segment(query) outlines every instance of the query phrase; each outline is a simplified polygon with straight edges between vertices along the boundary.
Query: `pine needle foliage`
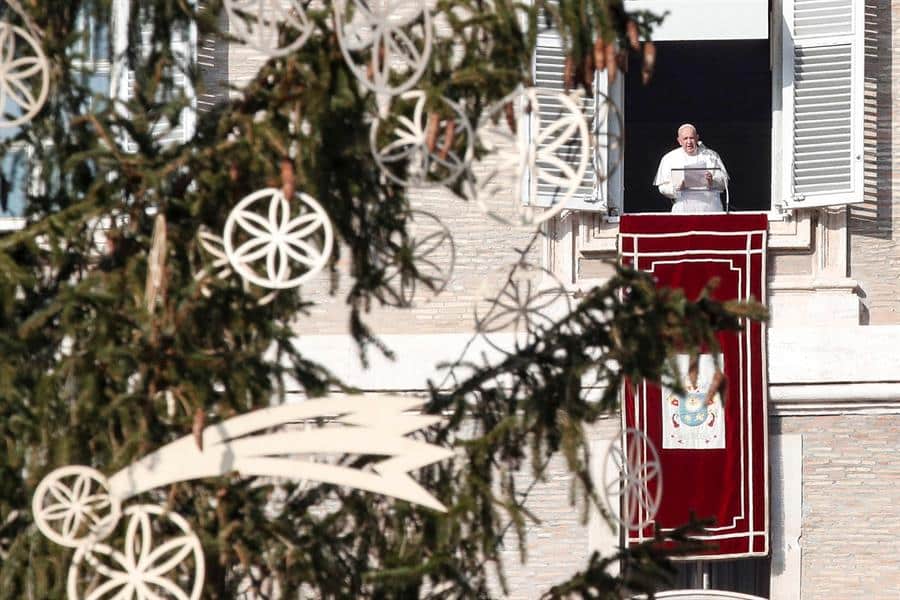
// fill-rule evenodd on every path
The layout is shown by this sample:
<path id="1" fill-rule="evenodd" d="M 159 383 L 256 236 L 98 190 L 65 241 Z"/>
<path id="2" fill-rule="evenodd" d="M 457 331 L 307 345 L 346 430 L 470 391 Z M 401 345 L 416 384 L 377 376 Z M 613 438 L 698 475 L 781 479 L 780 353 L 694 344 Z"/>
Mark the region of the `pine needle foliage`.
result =
<path id="1" fill-rule="evenodd" d="M 194 278 L 209 262 L 196 235 L 202 228 L 221 231 L 230 207 L 251 191 L 270 186 L 303 190 L 325 206 L 340 243 L 331 259 L 332 288 L 353 308 L 348 326 L 362 351 L 387 351 L 366 322 L 366 312 L 385 298 L 389 270 L 434 286 L 408 257 L 408 191 L 381 176 L 369 150 L 369 126 L 378 109 L 376 98 L 356 83 L 338 47 L 329 3 L 308 6 L 315 32 L 301 49 L 267 62 L 253 80 L 201 113 L 188 111 L 204 88 L 204 73 L 179 50 L 179 40 L 228 35 L 217 30 L 222 3 L 179 0 L 20 0 L 4 4 L 3 18 L 37 36 L 51 64 L 51 95 L 39 116 L 0 142 L 0 153 L 26 155 L 29 173 L 27 225 L 0 238 L 0 599 L 63 599 L 72 552 L 43 539 L 33 524 L 29 502 L 40 479 L 59 466 L 81 463 L 109 475 L 205 423 L 210 424 L 283 400 L 288 380 L 310 398 L 347 388 L 323 366 L 297 351 L 292 339 L 309 306 L 302 293 L 283 293 L 261 306 L 261 292 L 232 279 Z M 327 598 L 486 598 L 504 589 L 501 550 L 512 540 L 524 551 L 529 514 L 515 475 L 526 468 L 540 481 L 552 456 L 563 455 L 585 509 L 599 504 L 589 468 L 587 426 L 617 410 L 617 392 L 625 380 L 673 378 L 673 351 L 715 344 L 714 331 L 736 327 L 739 318 L 761 318 L 760 311 L 657 290 L 646 276 L 621 268 L 605 287 L 587 293 L 576 309 L 501 363 L 456 364 L 457 386 L 431 388 L 427 411 L 449 415 L 445 424 L 421 434 L 431 442 L 457 447 L 459 459 L 424 470 L 416 477 L 447 506 L 447 515 L 353 490 L 233 476 L 182 483 L 146 495 L 184 516 L 201 539 L 207 566 L 204 598 L 296 598 L 301 590 Z M 472 123 L 520 84 L 529 84 L 536 30 L 551 23 L 561 31 L 572 64 L 583 65 L 599 44 L 615 49 L 647 43 L 655 17 L 625 12 L 619 0 L 536 0 L 533 5 L 507 0 L 438 0 L 433 11 L 447 21 L 450 34 L 437 38 L 432 61 L 421 84 L 436 112 L 442 95 L 464 106 Z M 586 569 L 550 593 L 620 597 L 653 590 L 665 580 L 667 553 L 652 543 L 614 557 L 593 557 Z M 167 226 L 162 285 L 148 302 L 146 286 L 154 224 L 161 214 Z M 96 57 L 104 46 L 112 65 L 109 87 L 97 88 Z M 193 113 L 197 125 L 187 141 L 172 134 Z M 343 457 L 346 466 L 364 467 L 374 457 Z M 599 401 L 587 399 L 587 387 L 604 390 Z M 606 573 L 614 561 L 623 565 L 622 576 Z M 128 21 L 123 38 L 111 24 Z"/>

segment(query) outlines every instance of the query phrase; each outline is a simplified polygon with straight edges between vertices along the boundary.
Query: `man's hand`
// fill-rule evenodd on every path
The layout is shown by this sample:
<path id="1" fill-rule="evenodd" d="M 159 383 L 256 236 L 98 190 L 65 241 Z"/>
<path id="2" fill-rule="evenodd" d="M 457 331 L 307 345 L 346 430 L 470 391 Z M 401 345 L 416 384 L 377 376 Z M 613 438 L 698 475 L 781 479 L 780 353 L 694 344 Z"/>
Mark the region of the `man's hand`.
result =
<path id="1" fill-rule="evenodd" d="M 705 173 L 705 178 L 708 190 L 712 188 L 713 181 L 713 177 L 712 172 L 708 171 L 706 172 Z"/>

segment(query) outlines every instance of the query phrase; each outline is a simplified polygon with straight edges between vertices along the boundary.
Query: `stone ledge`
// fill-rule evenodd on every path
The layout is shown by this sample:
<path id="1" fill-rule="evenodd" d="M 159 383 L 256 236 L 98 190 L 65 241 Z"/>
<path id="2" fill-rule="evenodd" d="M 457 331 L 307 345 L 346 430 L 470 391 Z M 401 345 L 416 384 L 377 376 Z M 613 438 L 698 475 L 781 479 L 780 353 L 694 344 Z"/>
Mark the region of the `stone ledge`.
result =
<path id="1" fill-rule="evenodd" d="M 795 402 L 812 401 L 816 393 L 829 393 L 831 398 L 837 398 L 843 393 L 863 401 L 886 402 L 892 397 L 900 402 L 900 352 L 896 343 L 900 338 L 900 325 L 834 327 L 826 324 L 820 327 L 774 327 L 768 329 L 768 378 L 774 402 Z M 369 369 L 363 368 L 355 345 L 349 335 L 300 336 L 296 341 L 298 348 L 312 360 L 324 365 L 347 383 L 363 390 L 423 391 L 429 379 L 439 384 L 447 373 L 437 365 L 456 361 L 466 348 L 466 360 L 481 363 L 483 357 L 494 363 L 504 355 L 479 336 L 474 337 L 468 333 L 446 334 L 386 335 L 381 338 L 396 354 L 397 360 L 391 361 L 372 348 L 369 353 Z M 495 334 L 492 338 L 500 347 L 511 347 L 512 334 Z M 878 384 L 878 386 L 854 386 L 850 384 Z"/>

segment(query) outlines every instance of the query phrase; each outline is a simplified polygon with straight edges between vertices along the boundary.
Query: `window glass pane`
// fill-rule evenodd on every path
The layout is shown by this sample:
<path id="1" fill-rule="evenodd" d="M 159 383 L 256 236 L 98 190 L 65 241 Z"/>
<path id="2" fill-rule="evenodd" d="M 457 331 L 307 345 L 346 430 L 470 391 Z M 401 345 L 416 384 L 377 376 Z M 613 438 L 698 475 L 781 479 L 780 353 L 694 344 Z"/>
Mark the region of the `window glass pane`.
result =
<path id="1" fill-rule="evenodd" d="M 85 78 L 85 82 L 93 94 L 93 98 L 90 109 L 96 112 L 100 112 L 108 106 L 108 102 L 110 91 L 110 74 L 107 72 L 96 72 L 92 73 L 86 73 Z"/>
<path id="2" fill-rule="evenodd" d="M 24 216 L 26 204 L 27 184 L 27 158 L 24 151 L 9 150 L 0 161 L 0 202 L 0 218 L 17 217 Z"/>
<path id="3" fill-rule="evenodd" d="M 0 142 L 10 139 L 14 137 L 19 133 L 20 129 L 17 127 L 8 127 L 4 128 L 0 128 Z"/>
<path id="4" fill-rule="evenodd" d="M 109 37 L 110 33 L 108 24 L 94 21 L 91 35 L 93 59 L 95 62 L 100 61 L 109 61 L 111 56 L 110 50 Z"/>

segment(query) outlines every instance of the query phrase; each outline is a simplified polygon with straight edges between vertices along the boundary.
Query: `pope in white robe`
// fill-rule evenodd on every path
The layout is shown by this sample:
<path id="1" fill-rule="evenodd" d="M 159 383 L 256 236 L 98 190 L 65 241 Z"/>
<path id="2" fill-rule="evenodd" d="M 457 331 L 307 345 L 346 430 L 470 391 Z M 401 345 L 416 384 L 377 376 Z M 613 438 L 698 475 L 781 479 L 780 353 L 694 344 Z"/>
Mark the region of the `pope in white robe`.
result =
<path id="1" fill-rule="evenodd" d="M 723 162 L 716 152 L 706 147 L 699 141 L 696 129 L 691 123 L 680 126 L 677 135 L 679 147 L 665 154 L 661 159 L 654 182 L 661 194 L 673 200 L 672 213 L 698 213 L 723 211 L 720 195 L 727 185 L 728 175 Z M 677 169 L 698 169 L 686 175 Z M 700 182 L 691 182 L 690 178 L 698 178 Z"/>

